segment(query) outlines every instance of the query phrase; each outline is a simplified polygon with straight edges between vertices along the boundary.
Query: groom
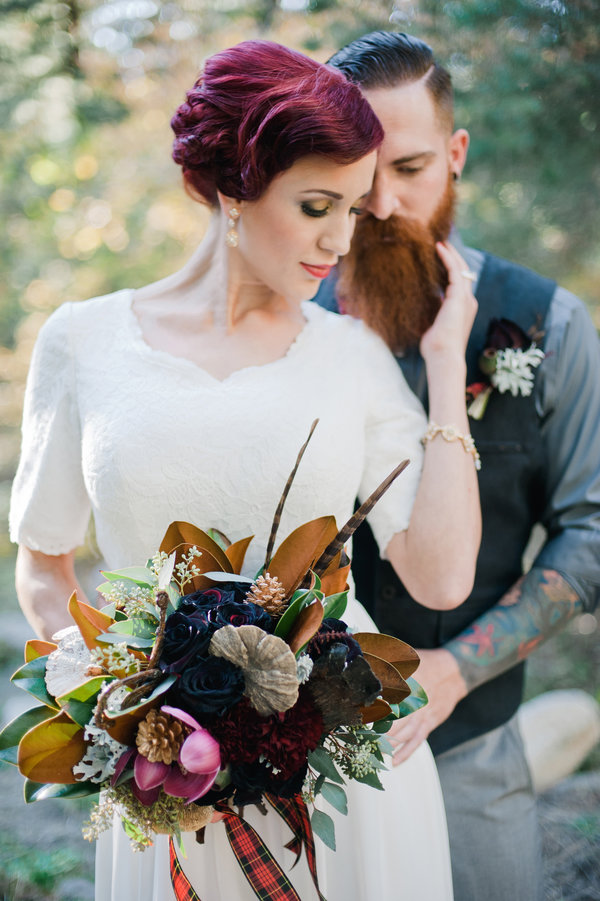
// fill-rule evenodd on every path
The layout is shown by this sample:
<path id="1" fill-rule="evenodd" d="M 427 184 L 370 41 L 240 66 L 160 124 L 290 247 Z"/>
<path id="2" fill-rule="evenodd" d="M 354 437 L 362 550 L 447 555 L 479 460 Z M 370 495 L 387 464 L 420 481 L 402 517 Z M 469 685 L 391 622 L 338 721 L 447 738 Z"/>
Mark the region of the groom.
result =
<path id="1" fill-rule="evenodd" d="M 522 696 L 524 659 L 578 612 L 593 609 L 600 594 L 600 355 L 596 332 L 581 302 L 567 291 L 528 270 L 463 245 L 454 229 L 450 238 L 468 263 L 463 277 L 473 279 L 479 308 L 467 350 L 467 383 L 479 406 L 489 396 L 483 418 L 472 420 L 472 433 L 483 461 L 480 477 L 483 535 L 474 590 L 463 606 L 447 614 L 426 609 L 413 601 L 386 562 L 380 560 L 370 534 L 355 540 L 354 551 L 358 597 L 371 603 L 378 626 L 422 650 L 418 677 L 431 697 L 428 706 L 399 722 L 395 738 L 404 743 L 394 759 L 405 759 L 427 737 L 435 754 L 446 802 L 457 901 L 534 901 L 541 898 L 542 881 L 535 801 L 515 715 Z M 345 261 L 337 293 L 343 310 L 362 317 L 385 337 L 413 390 L 427 403 L 424 365 L 418 351 L 418 339 L 434 318 L 444 284 L 434 245 L 449 236 L 454 214 L 455 188 L 466 160 L 469 136 L 465 129 L 454 130 L 451 80 L 425 43 L 407 35 L 378 32 L 352 42 L 329 61 L 361 86 L 386 130 L 367 213 L 359 222 L 350 256 Z M 492 388 L 477 364 L 487 345 L 529 348 L 533 339 L 545 353 L 529 395 L 526 381 L 517 385 L 516 396 Z M 548 536 L 525 577 L 520 562 L 534 523 L 543 523 Z M 335 309 L 334 284 L 324 284 L 316 300 Z M 509 322 L 491 327 L 498 318 Z"/>

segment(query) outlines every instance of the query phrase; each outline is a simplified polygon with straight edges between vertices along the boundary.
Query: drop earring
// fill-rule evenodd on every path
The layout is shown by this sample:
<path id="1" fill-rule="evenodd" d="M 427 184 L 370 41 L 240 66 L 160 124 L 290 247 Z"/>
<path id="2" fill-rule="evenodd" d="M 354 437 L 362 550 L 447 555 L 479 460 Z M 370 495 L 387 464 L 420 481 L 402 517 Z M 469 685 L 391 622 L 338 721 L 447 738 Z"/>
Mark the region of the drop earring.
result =
<path id="1" fill-rule="evenodd" d="M 227 225 L 229 230 L 226 233 L 225 238 L 225 242 L 228 247 L 234 248 L 238 246 L 238 235 L 236 229 L 237 221 L 240 216 L 240 212 L 237 208 L 233 207 L 229 210 Z"/>
<path id="2" fill-rule="evenodd" d="M 458 183 L 460 180 L 460 173 L 453 171 L 452 174 L 452 178 L 455 183 Z"/>

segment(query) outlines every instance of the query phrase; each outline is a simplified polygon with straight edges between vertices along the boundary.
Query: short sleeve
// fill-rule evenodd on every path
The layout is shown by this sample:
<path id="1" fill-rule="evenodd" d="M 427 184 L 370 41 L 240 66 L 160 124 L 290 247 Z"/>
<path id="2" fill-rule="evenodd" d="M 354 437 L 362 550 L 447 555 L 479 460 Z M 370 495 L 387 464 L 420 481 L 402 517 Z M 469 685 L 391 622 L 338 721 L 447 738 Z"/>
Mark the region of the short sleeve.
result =
<path id="1" fill-rule="evenodd" d="M 421 474 L 423 459 L 422 437 L 426 431 L 427 419 L 421 403 L 409 388 L 399 366 L 384 342 L 365 328 L 366 337 L 364 385 L 366 409 L 366 437 L 364 469 L 358 499 L 363 500 L 406 458 L 410 463 L 375 505 L 368 519 L 382 556 L 393 535 L 408 528 L 410 518 Z"/>
<path id="2" fill-rule="evenodd" d="M 83 543 L 90 515 L 90 505 L 84 482 L 81 461 L 81 437 L 76 392 L 75 361 L 71 331 L 72 304 L 65 304 L 52 314 L 41 330 L 34 349 L 25 392 L 21 456 L 12 491 L 9 520 L 11 540 L 50 555 L 65 554 Z"/>

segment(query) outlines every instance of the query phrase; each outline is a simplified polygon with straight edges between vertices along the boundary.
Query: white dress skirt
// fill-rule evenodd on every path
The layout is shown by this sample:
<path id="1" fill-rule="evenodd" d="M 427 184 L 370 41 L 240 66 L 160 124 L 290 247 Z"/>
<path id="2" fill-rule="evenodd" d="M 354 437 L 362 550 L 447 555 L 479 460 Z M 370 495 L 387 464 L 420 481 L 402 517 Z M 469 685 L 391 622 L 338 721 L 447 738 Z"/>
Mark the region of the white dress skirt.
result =
<path id="1" fill-rule="evenodd" d="M 425 416 L 384 343 L 358 321 L 330 313 L 311 303 L 302 304 L 306 324 L 283 358 L 267 365 L 247 367 L 220 381 L 190 361 L 150 348 L 144 341 L 131 305 L 133 291 L 122 292 L 59 308 L 44 325 L 35 348 L 25 400 L 22 455 L 13 490 L 10 520 L 12 540 L 47 554 L 62 554 L 83 543 L 91 514 L 99 548 L 110 569 L 144 563 L 157 549 L 169 523 L 178 519 L 221 530 L 233 541 L 254 534 L 242 571 L 253 577 L 262 565 L 274 511 L 293 464 L 315 418 L 320 419 L 288 497 L 280 525 L 277 544 L 303 522 L 331 513 L 340 527 L 351 517 L 356 496 L 365 497 L 406 457 L 412 462 L 375 507 L 368 520 L 382 550 L 394 534 L 407 527 L 420 473 Z M 335 818 L 337 850 L 334 854 L 316 838 L 319 884 L 326 901 L 452 900 L 452 892 L 446 823 L 435 763 L 426 744 L 407 761 L 383 774 L 384 793 L 358 783 L 347 784 L 349 813 L 345 818 L 320 799 L 317 805 Z M 97 842 L 96 901 L 172 901 L 167 838 L 159 836 L 151 849 L 135 854 L 119 824 Z M 188 834 L 182 866 L 202 901 L 241 901 L 254 898 L 229 845 L 223 823 L 209 824 L 203 846 Z M 246 807 L 245 815 L 287 873 L 296 858 L 283 847 L 292 835 L 277 814 Z M 304 856 L 288 876 L 303 901 L 317 898 Z M 374 628 L 362 606 L 352 600 L 344 619 L 355 628 Z"/>

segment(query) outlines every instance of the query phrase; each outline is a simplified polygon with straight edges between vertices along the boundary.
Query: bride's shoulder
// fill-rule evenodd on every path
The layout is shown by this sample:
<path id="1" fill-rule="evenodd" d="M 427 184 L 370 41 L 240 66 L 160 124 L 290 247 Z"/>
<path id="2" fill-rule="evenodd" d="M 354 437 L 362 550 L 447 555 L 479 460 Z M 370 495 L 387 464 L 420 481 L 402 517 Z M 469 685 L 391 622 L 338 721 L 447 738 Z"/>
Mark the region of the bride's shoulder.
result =
<path id="1" fill-rule="evenodd" d="M 317 326 L 317 330 L 324 341 L 331 343 L 332 347 L 338 347 L 343 354 L 351 350 L 357 353 L 363 353 L 368 356 L 391 357 L 391 352 L 381 337 L 362 321 L 350 315 L 344 315 L 325 309 L 315 302 L 311 301 L 304 306 L 312 322 Z"/>
<path id="2" fill-rule="evenodd" d="M 65 302 L 53 311 L 45 322 L 39 334 L 39 340 L 61 339 L 69 340 L 74 336 L 78 337 L 83 334 L 98 333 L 118 327 L 118 319 L 130 309 L 131 290 L 122 290 L 80 301 L 73 301 Z"/>

